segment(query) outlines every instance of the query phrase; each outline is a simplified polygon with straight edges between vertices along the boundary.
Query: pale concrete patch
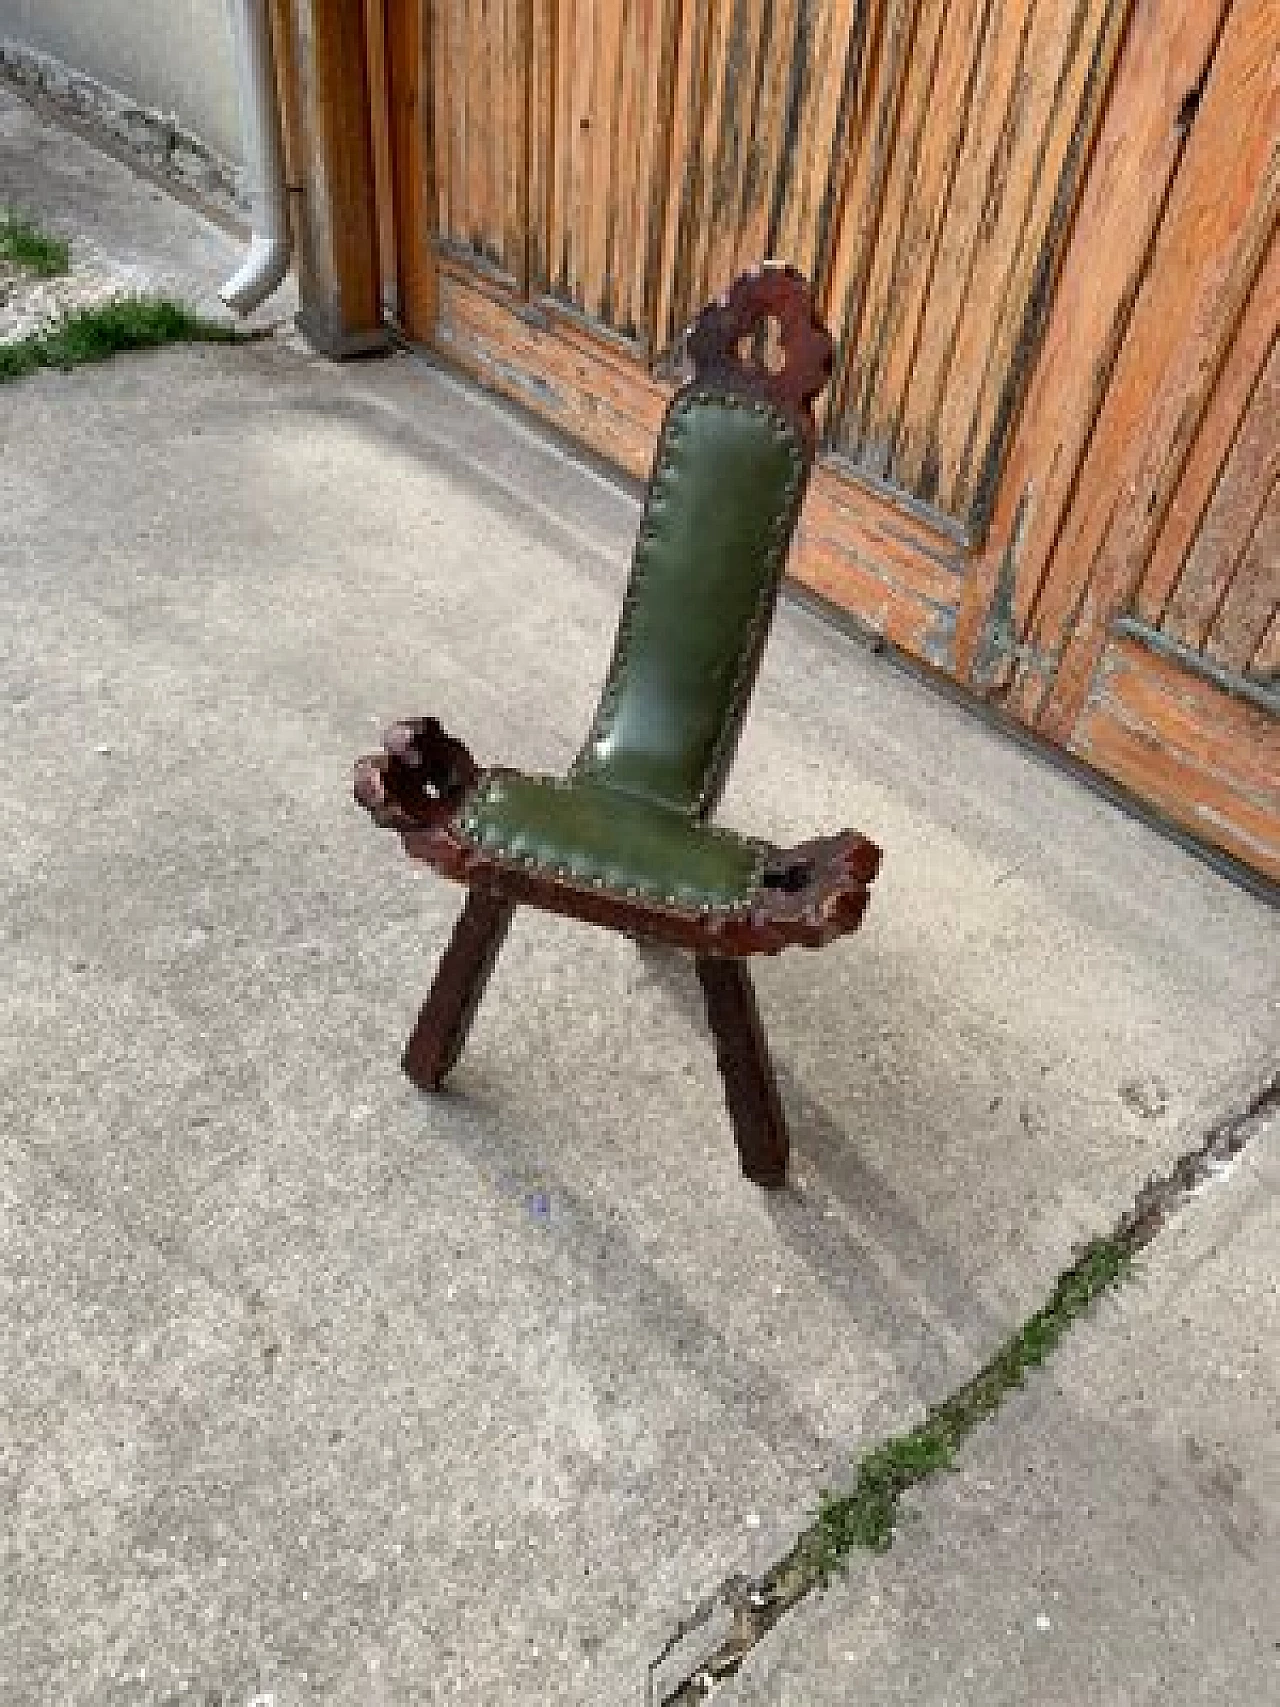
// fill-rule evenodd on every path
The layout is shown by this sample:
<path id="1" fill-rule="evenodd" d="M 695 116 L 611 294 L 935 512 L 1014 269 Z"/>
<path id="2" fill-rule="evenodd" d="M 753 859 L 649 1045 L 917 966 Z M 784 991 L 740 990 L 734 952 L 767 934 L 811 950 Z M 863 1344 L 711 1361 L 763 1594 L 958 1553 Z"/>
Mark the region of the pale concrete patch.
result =
<path id="1" fill-rule="evenodd" d="M 1280 1699 L 1280 1339 L 1280 1123 L 1242 1157 L 1231 1180 L 1211 1188 L 1162 1235 L 1127 1283 L 964 1451 L 960 1469 L 919 1494 L 889 1556 L 854 1559 L 847 1579 L 792 1615 L 717 1698 L 729 1707 L 1025 1707 L 1178 1707 L 1206 1701 L 1264 1703 Z"/>

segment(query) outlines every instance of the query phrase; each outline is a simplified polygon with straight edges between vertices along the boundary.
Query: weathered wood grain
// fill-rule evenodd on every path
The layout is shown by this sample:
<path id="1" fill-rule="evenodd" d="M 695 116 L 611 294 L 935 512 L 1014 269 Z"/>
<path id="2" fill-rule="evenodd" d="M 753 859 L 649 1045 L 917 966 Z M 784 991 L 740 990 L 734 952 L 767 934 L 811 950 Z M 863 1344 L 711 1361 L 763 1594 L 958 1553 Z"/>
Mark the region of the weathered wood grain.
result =
<path id="1" fill-rule="evenodd" d="M 1160 623 L 1165 634 L 1196 651 L 1204 648 L 1222 608 L 1240 584 L 1248 547 L 1269 496 L 1280 477 L 1280 339 L 1258 378 L 1194 542 Z M 1277 555 L 1265 577 L 1267 586 L 1240 585 L 1240 596 L 1249 603 L 1280 592 L 1280 559 Z M 1262 564 L 1256 553 L 1251 560 L 1256 581 L 1262 581 Z M 1241 661 L 1241 668 L 1250 655 L 1261 633 L 1255 633 Z"/>
<path id="2" fill-rule="evenodd" d="M 1049 318 L 996 494 L 993 519 L 966 586 L 956 637 L 956 670 L 981 692 L 1006 689 L 1014 666 L 1009 646 L 1025 641 L 1132 314 L 1173 179 L 1183 155 L 1185 136 L 1176 123 L 1177 93 L 1196 86 L 1214 50 L 1224 14 L 1224 0 L 1137 0 L 1053 297 Z M 1077 571 L 1071 560 L 1058 560 L 1058 574 L 1069 577 Z"/>
<path id="3" fill-rule="evenodd" d="M 1048 32 L 1033 31 L 1024 72 L 1032 89 L 1053 92 L 1011 128 L 1005 148 L 1006 174 L 1002 197 L 993 193 L 981 226 L 939 428 L 940 462 L 951 478 L 945 510 L 965 519 L 973 536 L 981 537 L 988 523 L 1011 422 L 1024 397 L 1028 375 L 1039 352 L 1070 219 L 1075 206 L 1129 10 L 1129 0 L 1079 0 L 1052 13 Z"/>
<path id="4" fill-rule="evenodd" d="M 1210 657 L 1230 670 L 1243 673 L 1264 640 L 1280 603 L 1280 480 L 1271 487 L 1268 498 L 1238 561 L 1205 646 Z M 1280 414 L 1272 420 L 1272 429 L 1280 438 Z"/>
<path id="5" fill-rule="evenodd" d="M 1266 631 L 1247 667 L 1247 674 L 1263 682 L 1280 685 L 1280 608 L 1274 613 Z"/>
<path id="6" fill-rule="evenodd" d="M 1072 734 L 1071 750 L 1103 770 L 1191 832 L 1224 849 L 1267 876 L 1280 880 L 1280 720 L 1192 675 L 1179 663 L 1157 656 L 1135 642 L 1114 638 L 1107 646 L 1092 697 Z"/>
<path id="7" fill-rule="evenodd" d="M 1047 578 L 1035 622 L 1035 645 L 1061 658 L 1048 697 L 1024 668 L 1019 683 L 1028 697 L 1016 702 L 1052 740 L 1068 741 L 1114 615 L 1130 607 L 1234 333 L 1271 241 L 1280 202 L 1280 68 L 1280 0 L 1246 0 L 1229 13 L 1137 305 L 1057 548 L 1063 573 Z"/>
<path id="8" fill-rule="evenodd" d="M 1159 626 L 1201 526 L 1259 380 L 1275 346 L 1280 325 L 1280 237 L 1274 237 L 1245 309 L 1147 565 L 1135 600 L 1135 613 L 1150 625 Z"/>

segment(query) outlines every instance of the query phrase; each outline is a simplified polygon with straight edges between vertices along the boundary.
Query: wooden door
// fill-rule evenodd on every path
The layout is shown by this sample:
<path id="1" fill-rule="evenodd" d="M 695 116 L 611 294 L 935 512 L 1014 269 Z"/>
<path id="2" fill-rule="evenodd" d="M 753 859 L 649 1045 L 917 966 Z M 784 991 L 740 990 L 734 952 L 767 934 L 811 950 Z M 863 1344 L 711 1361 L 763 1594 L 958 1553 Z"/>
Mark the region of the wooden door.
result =
<path id="1" fill-rule="evenodd" d="M 645 472 L 687 319 L 744 267 L 768 256 L 791 261 L 813 276 L 840 355 L 823 422 L 823 451 L 792 568 L 797 578 L 891 642 L 949 674 L 1257 869 L 1280 877 L 1280 762 L 1277 758 L 1276 222 L 1280 176 L 1280 0 L 377 0 L 386 10 L 391 165 L 403 317 L 415 334 L 637 475 Z"/>

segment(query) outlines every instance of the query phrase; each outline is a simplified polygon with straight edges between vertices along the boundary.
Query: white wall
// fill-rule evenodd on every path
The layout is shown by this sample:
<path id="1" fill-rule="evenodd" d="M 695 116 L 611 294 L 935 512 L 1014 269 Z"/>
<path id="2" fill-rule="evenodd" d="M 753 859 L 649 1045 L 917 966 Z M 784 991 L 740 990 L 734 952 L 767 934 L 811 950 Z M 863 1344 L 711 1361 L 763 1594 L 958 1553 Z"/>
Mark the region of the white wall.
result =
<path id="1" fill-rule="evenodd" d="M 144 105 L 175 114 L 183 127 L 234 163 L 242 158 L 232 52 L 225 0 L 0 0 L 0 35 L 48 53 Z"/>

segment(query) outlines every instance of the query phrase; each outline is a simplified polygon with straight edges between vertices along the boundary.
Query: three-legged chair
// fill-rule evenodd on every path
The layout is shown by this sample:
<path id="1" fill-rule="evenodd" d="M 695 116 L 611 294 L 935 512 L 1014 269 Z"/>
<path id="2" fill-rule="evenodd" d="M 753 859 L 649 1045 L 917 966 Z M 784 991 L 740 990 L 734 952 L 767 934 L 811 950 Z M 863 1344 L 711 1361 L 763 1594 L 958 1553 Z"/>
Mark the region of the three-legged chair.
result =
<path id="1" fill-rule="evenodd" d="M 744 1174 L 765 1187 L 785 1181 L 789 1140 L 746 958 L 796 945 L 819 947 L 859 926 L 881 855 L 875 845 L 853 830 L 783 848 L 711 824 L 732 762 L 814 455 L 813 403 L 832 371 L 832 345 L 798 273 L 782 268 L 753 272 L 702 312 L 686 338 L 694 376 L 674 397 L 661 429 L 611 664 L 592 727 L 566 777 L 481 767 L 433 717 L 404 721 L 387 732 L 383 751 L 357 764 L 355 796 L 379 824 L 398 830 L 407 853 L 470 887 L 464 909 L 405 1052 L 404 1071 L 423 1090 L 439 1089 L 461 1052 L 517 905 L 525 904 L 686 950 L 695 958 Z M 766 360 L 766 332 L 772 321 L 782 356 L 776 368 Z"/>

